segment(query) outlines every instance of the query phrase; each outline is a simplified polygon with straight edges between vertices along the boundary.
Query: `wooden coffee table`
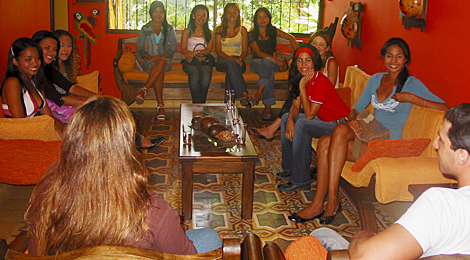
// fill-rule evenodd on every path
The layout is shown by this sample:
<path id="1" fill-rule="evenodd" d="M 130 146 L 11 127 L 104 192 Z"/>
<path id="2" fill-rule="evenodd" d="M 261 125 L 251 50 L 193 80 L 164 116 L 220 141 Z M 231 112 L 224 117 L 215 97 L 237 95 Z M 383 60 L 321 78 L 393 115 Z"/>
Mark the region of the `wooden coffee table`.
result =
<path id="1" fill-rule="evenodd" d="M 191 145 L 183 145 L 182 124 L 191 124 L 191 121 L 194 116 L 212 116 L 218 118 L 220 123 L 224 123 L 225 119 L 225 104 L 181 104 L 181 112 L 179 143 L 179 161 L 182 165 L 182 214 L 185 219 L 192 219 L 193 189 L 193 174 L 210 173 L 242 173 L 242 219 L 251 219 L 253 208 L 254 170 L 255 163 L 258 159 L 258 155 L 248 134 L 246 136 L 246 143 L 243 145 L 239 145 L 234 149 L 217 148 L 210 144 L 205 145 L 201 145 L 193 139 Z M 197 139 L 197 136 L 192 136 Z"/>

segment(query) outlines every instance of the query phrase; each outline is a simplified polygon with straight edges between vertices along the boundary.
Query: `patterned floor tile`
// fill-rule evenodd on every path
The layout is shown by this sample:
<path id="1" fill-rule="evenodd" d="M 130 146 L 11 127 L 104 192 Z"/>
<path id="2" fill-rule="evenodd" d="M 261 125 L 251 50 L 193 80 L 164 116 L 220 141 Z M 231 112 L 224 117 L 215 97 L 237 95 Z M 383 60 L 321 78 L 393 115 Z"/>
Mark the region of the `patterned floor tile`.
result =
<path id="1" fill-rule="evenodd" d="M 235 237 L 242 238 L 251 233 L 257 234 L 263 242 L 275 242 L 284 250 L 291 242 L 322 226 L 317 220 L 300 224 L 292 223 L 287 217 L 294 212 L 298 212 L 307 206 L 312 200 L 315 194 L 315 184 L 312 185 L 312 191 L 287 193 L 279 192 L 276 188 L 277 184 L 284 182 L 276 178 L 275 174 L 281 170 L 281 140 L 279 130 L 273 142 L 251 136 L 254 145 L 260 159 L 255 166 L 255 183 L 253 213 L 253 219 L 241 220 L 241 198 L 242 186 L 241 174 L 226 173 L 220 174 L 198 174 L 193 176 L 193 220 L 187 220 L 182 223 L 185 229 L 207 227 L 213 228 L 223 237 Z M 165 142 L 158 148 L 143 152 L 143 159 L 150 172 L 155 174 L 151 176 L 155 183 L 148 188 L 163 194 L 168 203 L 177 210 L 181 212 L 181 166 L 178 161 L 179 108 L 167 108 L 166 113 L 167 117 L 164 123 L 156 120 L 156 109 L 147 109 L 147 111 L 134 111 L 139 131 L 148 136 L 155 136 L 160 135 L 165 137 Z M 332 228 L 348 239 L 361 230 L 357 211 L 347 196 L 340 188 L 339 197 L 343 210 L 328 227 Z M 240 110 L 243 120 L 251 126 L 262 127 L 271 123 L 259 120 L 263 109 Z M 385 215 L 378 220 L 379 231 L 390 224 Z"/>

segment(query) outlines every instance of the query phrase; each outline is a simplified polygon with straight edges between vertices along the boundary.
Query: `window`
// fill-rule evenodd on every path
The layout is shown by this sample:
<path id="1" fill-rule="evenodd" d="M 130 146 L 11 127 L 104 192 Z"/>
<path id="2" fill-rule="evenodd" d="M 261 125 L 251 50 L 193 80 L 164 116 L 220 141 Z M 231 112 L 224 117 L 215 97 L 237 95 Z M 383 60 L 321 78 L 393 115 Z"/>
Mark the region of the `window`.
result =
<path id="1" fill-rule="evenodd" d="M 268 1 L 264 0 L 245 0 L 242 2 L 237 2 L 241 9 L 240 13 L 243 25 L 250 31 L 252 27 L 253 16 L 257 8 L 264 6 L 271 12 L 273 25 L 284 31 L 297 34 L 309 34 L 315 31 L 319 23 L 320 5 L 321 0 L 274 0 Z M 134 33 L 150 20 L 150 16 L 148 12 L 149 7 L 153 0 L 108 0 L 108 10 L 107 14 L 108 32 L 113 33 Z M 212 30 L 221 23 L 221 18 L 225 4 L 234 1 L 224 0 L 220 1 L 216 0 L 197 1 L 191 0 L 163 0 L 167 13 L 168 22 L 177 30 L 182 30 L 187 27 L 190 13 L 193 7 L 197 4 L 205 4 L 209 10 L 209 25 Z M 214 21 L 214 13 L 216 18 Z"/>

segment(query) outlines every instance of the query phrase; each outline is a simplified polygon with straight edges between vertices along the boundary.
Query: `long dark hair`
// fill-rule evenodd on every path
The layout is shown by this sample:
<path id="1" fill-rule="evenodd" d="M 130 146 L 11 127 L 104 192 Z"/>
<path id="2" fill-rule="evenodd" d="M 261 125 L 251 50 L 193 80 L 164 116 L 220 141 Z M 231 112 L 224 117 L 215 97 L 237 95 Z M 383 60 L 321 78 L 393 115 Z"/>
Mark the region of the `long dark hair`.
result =
<path id="1" fill-rule="evenodd" d="M 209 15 L 209 11 L 207 7 L 204 5 L 196 5 L 192 10 L 191 12 L 190 19 L 188 23 L 189 35 L 190 38 L 192 34 L 195 31 L 196 27 L 194 15 L 195 15 L 196 11 L 201 9 L 206 11 L 207 17 L 206 21 L 203 25 L 204 37 L 206 43 L 209 43 L 212 37 L 211 32 L 208 26 Z"/>
<path id="2" fill-rule="evenodd" d="M 411 61 L 411 57 L 410 50 L 408 45 L 403 39 L 399 38 L 391 38 L 384 44 L 381 50 L 381 54 L 382 58 L 384 58 L 388 48 L 395 45 L 402 49 L 403 52 L 405 57 L 405 64 L 402 70 L 399 74 L 396 80 L 396 93 L 402 92 L 401 91 L 406 81 L 410 75 L 409 72 L 407 65 Z"/>
<path id="3" fill-rule="evenodd" d="M 168 26 L 167 15 L 166 10 L 163 4 L 163 2 L 159 1 L 155 1 L 150 4 L 149 12 L 150 16 L 152 16 L 152 14 L 157 8 L 161 8 L 163 10 L 164 14 L 163 21 L 162 19 L 163 35 L 163 42 L 165 45 L 168 33 Z"/>
<path id="4" fill-rule="evenodd" d="M 254 27 L 250 34 L 249 40 L 250 42 L 255 41 L 259 38 L 259 25 L 257 21 L 257 17 L 258 13 L 262 11 L 266 12 L 267 15 L 269 19 L 269 22 L 266 29 L 266 34 L 269 40 L 276 42 L 277 32 L 276 28 L 272 24 L 272 16 L 268 9 L 264 7 L 259 7 L 256 11 L 254 15 L 253 22 Z"/>
<path id="5" fill-rule="evenodd" d="M 317 49 L 309 44 L 301 44 L 295 51 L 293 56 L 294 58 L 289 69 L 289 73 L 288 80 L 289 84 L 291 87 L 290 94 L 294 99 L 298 97 L 299 95 L 299 83 L 303 76 L 298 69 L 296 61 L 297 55 L 298 57 L 297 53 L 300 49 L 305 48 L 311 49 L 314 55 L 313 57 L 312 57 L 314 65 L 314 69 L 315 71 L 319 71 L 322 67 L 322 62 L 321 57 Z"/>
<path id="6" fill-rule="evenodd" d="M 227 3 L 224 8 L 224 12 L 222 16 L 222 23 L 220 26 L 221 29 L 216 30 L 216 33 L 222 36 L 222 38 L 225 38 L 226 36 L 227 31 L 228 27 L 228 23 L 227 12 L 228 8 L 232 7 L 236 8 L 238 13 L 238 17 L 236 23 L 235 28 L 241 25 L 240 14 L 240 9 L 237 3 Z"/>
<path id="7" fill-rule="evenodd" d="M 41 47 L 34 41 L 27 37 L 23 37 L 16 40 L 11 46 L 9 50 L 6 74 L 2 86 L 6 79 L 13 77 L 18 79 L 22 88 L 26 88 L 29 92 L 33 91 L 32 87 L 30 83 L 26 81 L 18 67 L 13 63 L 13 59 L 15 59 L 19 62 L 18 56 L 19 58 L 23 51 L 28 48 L 35 48 L 37 49 L 41 64 L 40 65 L 36 74 L 37 75 L 32 76 L 32 80 L 39 91 L 43 90 L 45 83 L 44 74 L 43 57 L 43 53 Z"/>

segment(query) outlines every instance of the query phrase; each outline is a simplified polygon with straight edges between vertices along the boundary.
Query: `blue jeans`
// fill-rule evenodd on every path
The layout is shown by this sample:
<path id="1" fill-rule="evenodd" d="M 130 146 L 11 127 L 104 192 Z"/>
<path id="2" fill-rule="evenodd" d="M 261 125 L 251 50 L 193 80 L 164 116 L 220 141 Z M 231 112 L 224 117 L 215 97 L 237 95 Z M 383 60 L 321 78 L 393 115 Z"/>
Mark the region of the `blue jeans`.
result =
<path id="1" fill-rule="evenodd" d="M 311 144 L 312 138 L 319 138 L 325 135 L 331 134 L 337 124 L 333 122 L 326 122 L 316 117 L 311 120 L 306 119 L 305 113 L 300 113 L 294 121 L 295 125 L 293 143 L 285 137 L 287 120 L 289 116 L 288 112 L 282 116 L 281 127 L 282 149 L 282 167 L 285 172 L 291 173 L 290 178 L 290 182 L 297 185 L 305 185 L 310 184 L 310 179 L 311 149 Z"/>
<path id="2" fill-rule="evenodd" d="M 348 249 L 349 245 L 349 242 L 335 231 L 329 228 L 323 227 L 322 227 L 311 232 L 310 236 L 314 236 L 319 239 L 320 243 L 329 251 L 335 250 L 339 250 Z"/>
<path id="3" fill-rule="evenodd" d="M 199 254 L 212 251 L 219 248 L 222 248 L 223 244 L 221 239 L 219 235 L 215 230 L 208 228 L 203 228 L 201 229 L 192 229 L 185 232 L 187 236 L 193 243 L 198 253 Z"/>
<path id="4" fill-rule="evenodd" d="M 263 95 L 262 99 L 265 106 L 270 106 L 276 104 L 274 97 L 274 87 L 275 75 L 274 73 L 280 70 L 278 64 L 271 58 L 267 57 L 262 59 L 253 59 L 250 64 L 251 68 L 251 72 L 259 74 L 259 79 L 257 82 L 258 87 L 260 86 L 264 86 Z"/>
<path id="5" fill-rule="evenodd" d="M 235 93 L 235 98 L 238 99 L 243 97 L 243 92 L 248 92 L 243 76 L 243 74 L 246 70 L 246 65 L 244 61 L 242 66 L 238 65 L 237 61 L 231 60 L 227 60 L 223 59 L 225 60 L 220 60 L 216 63 L 216 67 L 217 71 L 224 72 L 226 73 L 225 82 L 225 89 L 228 90 L 234 89 Z"/>
<path id="6" fill-rule="evenodd" d="M 196 66 L 185 63 L 183 65 L 183 70 L 188 76 L 188 81 L 193 103 L 205 103 L 207 96 L 209 87 L 211 82 L 212 74 L 212 67 L 208 65 L 200 66 Z"/>

